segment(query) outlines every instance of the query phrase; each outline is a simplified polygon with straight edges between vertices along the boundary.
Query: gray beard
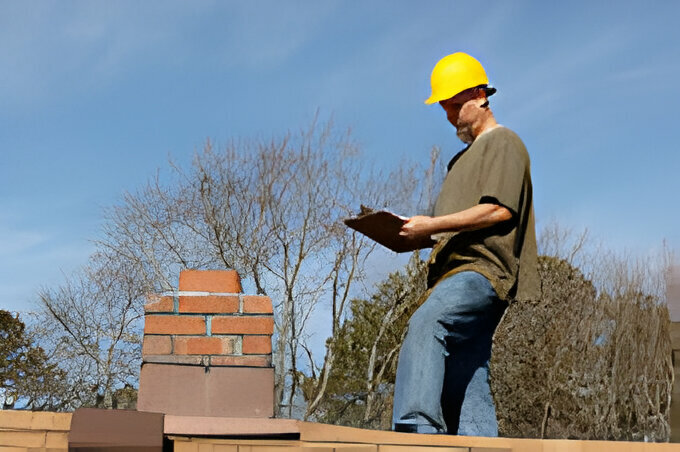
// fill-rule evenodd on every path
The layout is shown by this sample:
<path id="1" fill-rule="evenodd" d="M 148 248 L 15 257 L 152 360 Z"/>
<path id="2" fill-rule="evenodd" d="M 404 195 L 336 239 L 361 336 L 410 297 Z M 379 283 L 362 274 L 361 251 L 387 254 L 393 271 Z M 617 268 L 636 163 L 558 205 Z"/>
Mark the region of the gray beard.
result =
<path id="1" fill-rule="evenodd" d="M 474 141 L 474 137 L 472 133 L 472 128 L 468 126 L 462 126 L 456 129 L 458 130 L 456 131 L 458 138 L 466 144 L 470 144 Z"/>

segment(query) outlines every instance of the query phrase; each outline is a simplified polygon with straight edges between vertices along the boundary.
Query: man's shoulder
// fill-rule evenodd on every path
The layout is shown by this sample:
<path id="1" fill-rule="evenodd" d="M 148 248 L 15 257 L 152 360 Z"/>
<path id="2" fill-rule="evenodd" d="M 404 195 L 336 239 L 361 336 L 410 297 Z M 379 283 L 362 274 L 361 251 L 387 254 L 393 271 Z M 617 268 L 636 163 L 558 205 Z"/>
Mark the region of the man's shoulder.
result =
<path id="1" fill-rule="evenodd" d="M 500 139 L 505 140 L 518 141 L 522 144 L 522 141 L 518 134 L 508 127 L 501 125 L 496 126 L 496 127 L 484 134 L 491 140 L 498 140 Z"/>
<path id="2" fill-rule="evenodd" d="M 485 152 L 493 154 L 500 153 L 510 154 L 522 159 L 529 164 L 529 154 L 523 142 L 518 135 L 512 130 L 504 126 L 499 126 L 485 134 L 482 138 L 486 138 L 479 143 L 485 148 Z"/>

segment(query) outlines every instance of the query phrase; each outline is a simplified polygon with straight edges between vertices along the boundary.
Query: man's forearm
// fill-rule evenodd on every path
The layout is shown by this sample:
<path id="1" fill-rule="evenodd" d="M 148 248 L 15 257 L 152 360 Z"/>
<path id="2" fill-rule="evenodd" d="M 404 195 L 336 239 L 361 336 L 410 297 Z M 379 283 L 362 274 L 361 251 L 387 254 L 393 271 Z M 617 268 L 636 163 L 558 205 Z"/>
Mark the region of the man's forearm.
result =
<path id="1" fill-rule="evenodd" d="M 487 203 L 489 204 L 480 204 L 460 212 L 432 218 L 432 226 L 433 230 L 430 235 L 443 232 L 456 232 L 474 230 L 485 228 L 513 218 L 511 212 L 505 207 L 495 204 Z"/>
<path id="2" fill-rule="evenodd" d="M 492 226 L 512 218 L 512 213 L 506 208 L 500 205 L 491 203 L 480 204 L 466 210 L 446 215 L 436 217 L 418 216 L 410 218 L 408 222 L 402 227 L 400 235 L 414 239 L 419 237 L 430 236 L 437 233 L 467 231 L 480 229 Z"/>

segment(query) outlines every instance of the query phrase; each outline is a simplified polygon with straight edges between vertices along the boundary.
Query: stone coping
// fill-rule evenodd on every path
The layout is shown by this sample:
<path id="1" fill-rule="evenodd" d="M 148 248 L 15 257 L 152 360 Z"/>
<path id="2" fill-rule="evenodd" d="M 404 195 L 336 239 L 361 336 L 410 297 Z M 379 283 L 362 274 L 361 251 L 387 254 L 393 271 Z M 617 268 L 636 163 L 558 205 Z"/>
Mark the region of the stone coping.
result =
<path id="1" fill-rule="evenodd" d="M 680 451 L 680 444 L 603 441 L 518 439 L 514 438 L 494 438 L 396 433 L 330 425 L 286 419 L 268 419 L 164 415 L 163 433 L 178 445 L 183 442 L 202 443 L 238 444 L 247 441 L 263 445 L 268 444 L 273 446 L 282 440 L 299 450 L 320 450 L 329 447 L 333 450 L 347 446 L 356 445 L 378 451 L 399 450 L 440 452 L 455 448 L 468 451 L 551 452 L 648 452 Z M 10 446 L 7 450 L 17 448 L 67 450 L 66 435 L 71 426 L 71 413 L 36 412 L 17 410 L 0 410 L 0 435 L 2 446 Z"/>
<path id="2" fill-rule="evenodd" d="M 492 438 L 440 435 L 413 434 L 371 430 L 284 419 L 221 418 L 193 416 L 179 416 L 165 415 L 164 433 L 171 437 L 201 437 L 205 440 L 221 438 L 221 443 L 226 443 L 230 437 L 236 440 L 278 438 L 298 441 L 299 445 L 326 444 L 367 444 L 389 446 L 394 446 L 431 447 L 436 451 L 438 447 L 459 447 L 474 450 L 499 450 L 524 452 L 633 452 L 680 451 L 680 445 L 668 443 L 651 443 L 612 441 L 552 440 L 508 438 Z"/>

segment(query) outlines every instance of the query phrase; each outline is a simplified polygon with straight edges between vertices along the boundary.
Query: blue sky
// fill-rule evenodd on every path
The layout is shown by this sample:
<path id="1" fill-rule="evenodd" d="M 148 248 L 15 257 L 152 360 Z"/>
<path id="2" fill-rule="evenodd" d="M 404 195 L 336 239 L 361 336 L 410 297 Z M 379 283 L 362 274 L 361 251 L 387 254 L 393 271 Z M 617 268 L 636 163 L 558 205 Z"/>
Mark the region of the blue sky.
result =
<path id="1" fill-rule="evenodd" d="M 268 137 L 306 126 L 318 110 L 323 118 L 331 116 L 340 127 L 351 127 L 368 158 L 388 166 L 402 158 L 427 160 L 431 145 L 440 145 L 447 156 L 462 148 L 440 108 L 422 104 L 429 95 L 429 73 L 438 59 L 455 51 L 466 51 L 481 60 L 498 92 L 491 102 L 498 121 L 520 133 L 531 154 L 538 225 L 553 220 L 577 228 L 587 227 L 609 247 L 645 253 L 666 241 L 674 251 L 680 249 L 680 214 L 675 207 L 680 159 L 675 138 L 680 100 L 680 32 L 677 25 L 680 1 L 565 2 L 486 1 L 441 1 L 419 2 L 371 1 L 143 1 L 0 1 L 0 287 L 3 293 L 0 309 L 29 310 L 37 288 L 56 283 L 85 262 L 100 231 L 103 208 L 119 201 L 124 191 L 133 191 L 167 164 L 168 156 L 183 164 L 209 138 L 219 143 L 233 138 Z"/>

